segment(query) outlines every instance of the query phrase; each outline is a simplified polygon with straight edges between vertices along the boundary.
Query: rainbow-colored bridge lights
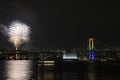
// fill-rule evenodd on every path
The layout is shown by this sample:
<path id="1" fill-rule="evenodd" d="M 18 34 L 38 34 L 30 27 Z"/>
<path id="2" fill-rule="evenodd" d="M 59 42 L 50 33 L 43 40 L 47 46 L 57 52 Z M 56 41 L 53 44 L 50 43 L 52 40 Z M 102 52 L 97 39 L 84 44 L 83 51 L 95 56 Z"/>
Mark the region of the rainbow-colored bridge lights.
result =
<path id="1" fill-rule="evenodd" d="M 88 53 L 89 59 L 94 60 L 95 58 L 94 52 L 95 54 L 94 47 L 94 39 L 93 38 L 89 38 L 89 42 L 88 49 Z"/>

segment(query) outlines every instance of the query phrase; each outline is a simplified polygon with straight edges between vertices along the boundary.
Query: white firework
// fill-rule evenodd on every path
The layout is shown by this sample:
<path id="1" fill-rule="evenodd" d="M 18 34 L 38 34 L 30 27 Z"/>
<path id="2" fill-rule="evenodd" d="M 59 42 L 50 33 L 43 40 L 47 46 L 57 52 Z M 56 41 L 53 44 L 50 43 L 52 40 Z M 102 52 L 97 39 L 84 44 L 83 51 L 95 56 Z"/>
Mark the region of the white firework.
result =
<path id="1" fill-rule="evenodd" d="M 13 21 L 10 25 L 8 31 L 9 41 L 14 44 L 15 48 L 16 46 L 16 51 L 18 48 L 21 44 L 29 41 L 30 33 L 30 27 L 25 24 L 20 22 L 21 21 Z"/>

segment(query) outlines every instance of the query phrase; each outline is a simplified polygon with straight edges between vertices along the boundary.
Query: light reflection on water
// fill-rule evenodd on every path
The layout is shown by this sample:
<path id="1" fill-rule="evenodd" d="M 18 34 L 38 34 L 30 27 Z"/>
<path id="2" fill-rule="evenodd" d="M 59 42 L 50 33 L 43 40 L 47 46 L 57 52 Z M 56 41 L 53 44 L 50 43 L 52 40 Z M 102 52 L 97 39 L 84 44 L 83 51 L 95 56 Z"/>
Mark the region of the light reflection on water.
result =
<path id="1" fill-rule="evenodd" d="M 43 64 L 43 65 L 41 64 L 37 65 L 37 61 L 27 60 L 9 60 L 7 61 L 0 61 L 0 80 L 120 80 L 119 71 L 120 73 L 120 64 L 105 64 L 99 63 L 95 64 L 91 63 L 83 64 L 83 66 L 81 62 L 81 64 L 60 64 L 56 65 L 52 64 L 53 65 Z"/>
<path id="2" fill-rule="evenodd" d="M 95 69 L 94 65 L 90 64 L 88 66 L 88 79 L 91 80 L 95 80 Z"/>
<path id="3" fill-rule="evenodd" d="M 7 72 L 8 80 L 19 80 L 17 79 L 22 80 L 28 80 L 30 78 L 31 70 L 30 72 L 31 65 L 29 60 L 29 62 L 27 61 L 10 61 L 6 63 L 8 66 L 6 66 L 7 71 L 5 72 Z"/>
<path id="4" fill-rule="evenodd" d="M 33 66 L 32 61 L 28 60 L 19 60 L 13 61 L 15 60 L 9 60 L 11 61 L 6 61 L 5 72 L 6 72 L 5 77 L 6 75 L 6 80 L 33 80 L 35 79 L 31 79 L 32 75 L 33 75 L 32 66 Z"/>

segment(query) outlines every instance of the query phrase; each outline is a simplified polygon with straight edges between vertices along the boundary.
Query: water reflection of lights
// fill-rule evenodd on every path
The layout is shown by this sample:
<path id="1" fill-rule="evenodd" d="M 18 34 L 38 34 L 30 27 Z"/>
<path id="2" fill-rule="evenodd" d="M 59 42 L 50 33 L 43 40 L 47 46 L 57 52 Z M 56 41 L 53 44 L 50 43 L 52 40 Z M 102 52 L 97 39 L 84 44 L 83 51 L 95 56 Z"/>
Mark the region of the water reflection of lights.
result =
<path id="1" fill-rule="evenodd" d="M 8 79 L 6 80 L 30 80 L 31 74 L 32 74 L 31 67 L 31 61 L 26 61 L 24 60 L 20 61 L 18 60 L 14 61 L 13 60 L 9 61 L 6 65 L 7 65 L 6 70 L 7 68 L 7 75 Z"/>

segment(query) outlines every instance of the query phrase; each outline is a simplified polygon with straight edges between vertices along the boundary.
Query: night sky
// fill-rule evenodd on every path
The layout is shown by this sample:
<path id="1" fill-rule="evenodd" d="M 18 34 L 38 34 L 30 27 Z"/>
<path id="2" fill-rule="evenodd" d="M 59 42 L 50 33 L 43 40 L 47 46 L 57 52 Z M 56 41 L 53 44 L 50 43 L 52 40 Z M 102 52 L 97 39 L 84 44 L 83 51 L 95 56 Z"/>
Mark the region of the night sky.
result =
<path id="1" fill-rule="evenodd" d="M 74 48 L 78 47 L 86 41 L 89 37 L 93 37 L 98 40 L 104 43 L 114 46 L 120 46 L 120 9 L 119 2 L 115 2 L 114 0 L 1 0 L 0 3 L 0 24 L 3 24 L 7 26 L 9 25 L 11 21 L 15 20 L 19 20 L 24 23 L 30 26 L 32 31 L 31 35 L 31 39 L 29 43 L 29 45 L 35 48 Z M 10 48 L 14 45 L 8 42 L 8 38 L 6 37 L 0 32 L 0 48 Z"/>

